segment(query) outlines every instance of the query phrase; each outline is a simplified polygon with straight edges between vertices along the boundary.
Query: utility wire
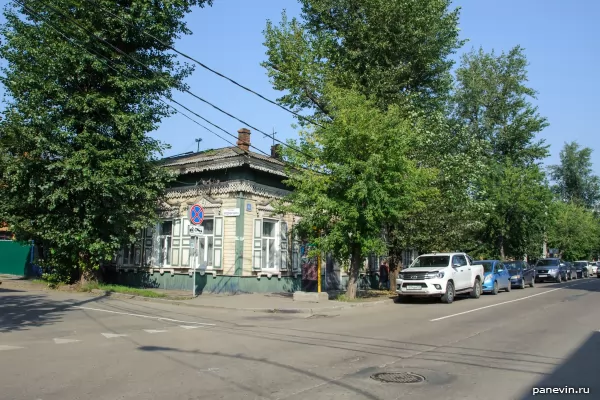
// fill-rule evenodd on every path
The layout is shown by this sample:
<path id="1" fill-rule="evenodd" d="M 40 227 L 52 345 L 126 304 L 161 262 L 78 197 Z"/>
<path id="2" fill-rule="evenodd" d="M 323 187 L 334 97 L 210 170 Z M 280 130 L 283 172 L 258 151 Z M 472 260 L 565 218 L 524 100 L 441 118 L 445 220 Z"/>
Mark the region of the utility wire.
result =
<path id="1" fill-rule="evenodd" d="M 153 70 L 145 64 L 138 60 L 134 57 L 127 53 L 85 28 L 69 15 L 57 7 L 44 1 L 39 1 L 72 22 L 75 25 L 86 32 L 90 35 L 113 49 L 124 56 L 130 59 L 144 68 L 151 73 L 156 74 L 156 71 Z M 207 104 L 226 115 L 259 132 L 268 137 L 272 136 L 260 129 L 255 127 L 243 120 L 224 110 L 187 89 L 183 89 L 183 91 L 191 95 L 197 99 Z M 298 152 L 306 157 L 310 158 L 310 156 L 294 146 L 291 146 L 284 142 L 277 139 L 275 141 Z"/>
<path id="2" fill-rule="evenodd" d="M 133 23 L 117 15 L 103 7 L 95 0 L 86 0 L 89 2 L 93 2 L 102 10 L 113 17 L 137 29 L 142 33 L 155 40 L 162 45 L 207 70 L 243 89 L 276 106 L 292 114 L 301 119 L 314 124 L 318 126 L 323 127 L 322 125 L 310 118 L 304 116 L 294 111 L 289 109 L 240 83 L 210 67 L 193 57 L 177 49 L 173 46 L 166 43 L 144 29 L 137 26 Z"/>
<path id="3" fill-rule="evenodd" d="M 46 22 L 48 26 L 58 33 L 69 42 L 74 44 L 91 54 L 102 58 L 111 64 L 111 60 L 104 56 L 85 47 L 73 39 L 57 28 L 44 17 L 40 17 L 40 13 L 34 10 L 25 4 L 20 0 L 13 0 L 18 4 L 28 10 L 36 16 Z M 95 35 L 59 10 L 55 7 L 47 4 L 42 1 L 42 3 L 50 7 L 54 10 L 71 20 L 78 28 L 94 38 L 102 42 L 141 65 L 151 73 L 156 74 L 151 68 L 128 55 L 105 40 Z M 226 139 L 192 118 L 175 107 L 159 99 L 162 103 L 171 108 L 191 121 L 228 143 L 238 148 L 247 154 L 246 150 L 230 142 Z M 223 128 L 213 123 L 174 99 L 167 97 L 169 101 L 173 102 L 199 118 L 237 140 L 238 138 Z M 125 71 L 119 71 L 109 64 L 104 62 L 105 65 L 118 73 L 123 74 Z M 322 172 L 313 170 L 302 166 L 301 169 L 319 174 L 323 174 Z M 269 158 L 271 156 L 254 145 L 250 145 Z M 294 170 L 298 171 L 298 167 L 291 166 Z M 127 75 L 135 79 L 131 74 L 127 71 Z"/>
<path id="4" fill-rule="evenodd" d="M 118 71 L 112 64 L 111 60 L 99 53 L 87 48 L 58 28 L 57 28 L 39 13 L 19 0 L 13 0 L 17 3 L 29 11 L 30 15 L 34 14 L 33 16 L 44 20 L 49 27 L 70 43 L 75 45 L 87 52 L 97 57 L 100 57 L 107 61 L 98 60 L 114 71 L 119 74 L 127 73 L 131 78 L 135 78 L 127 71 Z M 216 136 L 223 140 L 227 143 L 232 145 L 247 153 L 246 151 L 208 128 L 192 118 L 188 115 L 170 104 L 161 99 L 158 99 L 165 105 Z M 236 139 L 237 137 L 224 129 L 220 128 L 226 133 Z M 181 106 L 181 104 L 173 99 L 168 99 L 171 101 Z M 35 25 L 39 30 L 39 25 Z"/>
<path id="5" fill-rule="evenodd" d="M 147 65 L 138 60 L 117 47 L 113 45 L 106 40 L 91 32 L 76 21 L 73 17 L 51 4 L 49 4 L 44 1 L 39 1 L 43 4 L 50 8 L 63 17 L 71 21 L 73 24 L 93 38 L 112 48 L 113 50 L 135 62 L 151 73 L 156 74 L 157 72 L 152 69 Z M 267 136 L 272 136 L 255 127 L 227 112 L 223 110 L 192 92 L 188 89 L 184 89 L 183 91 L 202 101 L 225 114 L 238 121 Z M 184 106 L 180 103 L 174 100 L 169 98 L 169 100 L 181 106 L 188 111 L 192 113 L 211 125 L 231 135 L 228 131 L 225 130 Z M 279 143 L 303 155 L 309 159 L 312 157 L 301 150 L 282 141 L 274 139 Z M 324 174 L 324 173 L 310 169 L 311 168 L 302 167 L 302 169 L 308 170 L 320 174 Z M 270 157 L 270 155 L 261 151 L 264 154 Z"/>

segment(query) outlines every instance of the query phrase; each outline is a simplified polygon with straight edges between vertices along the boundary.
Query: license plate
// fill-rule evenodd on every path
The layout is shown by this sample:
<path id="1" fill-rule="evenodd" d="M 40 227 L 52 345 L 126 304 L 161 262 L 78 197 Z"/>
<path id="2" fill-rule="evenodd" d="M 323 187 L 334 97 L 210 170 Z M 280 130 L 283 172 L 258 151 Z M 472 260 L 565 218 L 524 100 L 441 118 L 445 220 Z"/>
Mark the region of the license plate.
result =
<path id="1" fill-rule="evenodd" d="M 423 287 L 416 285 L 407 285 L 407 290 L 419 290 Z"/>
<path id="2" fill-rule="evenodd" d="M 538 277 L 546 277 L 549 275 L 545 274 L 542 274 L 538 275 Z"/>

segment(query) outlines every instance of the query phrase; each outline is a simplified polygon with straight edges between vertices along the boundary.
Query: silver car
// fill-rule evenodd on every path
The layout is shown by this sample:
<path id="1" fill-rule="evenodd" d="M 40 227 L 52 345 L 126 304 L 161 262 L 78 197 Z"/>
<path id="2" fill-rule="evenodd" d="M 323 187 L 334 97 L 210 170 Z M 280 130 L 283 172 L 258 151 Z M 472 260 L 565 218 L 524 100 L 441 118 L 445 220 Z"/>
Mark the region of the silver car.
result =
<path id="1" fill-rule="evenodd" d="M 560 283 L 564 277 L 566 281 L 566 275 L 565 265 L 564 261 L 558 258 L 545 258 L 537 261 L 535 268 L 535 282 L 552 281 Z"/>

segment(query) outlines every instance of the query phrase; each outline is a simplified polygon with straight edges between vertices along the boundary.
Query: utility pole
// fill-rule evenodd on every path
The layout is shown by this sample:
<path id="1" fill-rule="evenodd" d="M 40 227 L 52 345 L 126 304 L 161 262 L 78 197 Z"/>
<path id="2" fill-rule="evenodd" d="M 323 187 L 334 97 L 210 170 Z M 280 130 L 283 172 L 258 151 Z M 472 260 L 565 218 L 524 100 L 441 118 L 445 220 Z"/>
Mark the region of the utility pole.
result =
<path id="1" fill-rule="evenodd" d="M 195 139 L 195 140 L 197 144 L 197 152 L 199 152 L 200 143 L 202 140 L 202 138 L 199 138 Z"/>
<path id="2" fill-rule="evenodd" d="M 273 143 L 273 147 L 275 144 L 275 138 L 276 132 L 273 126 L 272 131 L 272 135 Z"/>

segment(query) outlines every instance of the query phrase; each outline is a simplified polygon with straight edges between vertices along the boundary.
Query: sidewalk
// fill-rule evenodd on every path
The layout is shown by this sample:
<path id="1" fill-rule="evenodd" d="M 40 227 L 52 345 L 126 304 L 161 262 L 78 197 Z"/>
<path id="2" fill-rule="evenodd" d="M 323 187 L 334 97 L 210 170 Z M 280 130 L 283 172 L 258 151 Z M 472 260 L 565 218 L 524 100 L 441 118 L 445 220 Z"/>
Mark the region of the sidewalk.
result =
<path id="1" fill-rule="evenodd" d="M 161 302 L 202 308 L 225 309 L 243 311 L 277 313 L 307 313 L 311 314 L 322 312 L 360 307 L 365 307 L 381 305 L 388 303 L 394 303 L 391 299 L 383 297 L 377 300 L 373 300 L 356 302 L 343 302 L 331 300 L 319 303 L 298 302 L 293 300 L 291 293 L 254 293 L 252 294 L 224 295 L 219 295 L 203 294 L 193 299 L 176 301 L 157 299 Z"/>
<path id="2" fill-rule="evenodd" d="M 309 314 L 360 307 L 369 307 L 387 304 L 393 304 L 393 300 L 386 296 L 377 297 L 354 302 L 346 302 L 331 300 L 319 303 L 298 302 L 293 300 L 291 293 L 261 293 L 226 295 L 203 294 L 191 299 L 189 292 L 152 289 L 153 291 L 167 294 L 170 298 L 152 298 L 95 289 L 90 292 L 79 292 L 66 287 L 58 290 L 80 295 L 95 296 L 101 295 L 113 298 L 161 303 L 191 307 L 230 310 L 252 312 L 281 313 L 305 313 Z M 14 277 L 0 276 L 0 280 L 3 281 L 0 291 L 11 288 L 24 290 L 49 291 L 53 290 L 42 284 Z"/>

